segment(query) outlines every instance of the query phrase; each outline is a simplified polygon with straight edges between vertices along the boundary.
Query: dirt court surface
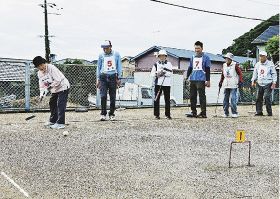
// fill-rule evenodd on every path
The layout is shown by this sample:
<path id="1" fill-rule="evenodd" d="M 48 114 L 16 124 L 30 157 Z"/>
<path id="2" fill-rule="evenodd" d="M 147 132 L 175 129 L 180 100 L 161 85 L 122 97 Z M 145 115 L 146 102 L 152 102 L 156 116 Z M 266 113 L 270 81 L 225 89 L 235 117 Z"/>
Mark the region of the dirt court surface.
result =
<path id="1" fill-rule="evenodd" d="M 7 199 L 27 198 L 26 193 L 31 198 L 41 199 L 80 198 L 171 198 L 202 199 L 252 198 L 279 199 L 279 106 L 273 106 L 273 116 L 254 117 L 250 112 L 252 106 L 239 106 L 240 117 L 236 119 L 230 118 L 214 117 L 214 107 L 208 107 L 208 119 L 188 118 L 184 116 L 188 108 L 172 108 L 173 120 L 155 120 L 152 115 L 152 109 L 142 109 L 126 110 L 117 112 L 117 121 L 99 122 L 99 111 L 91 111 L 86 113 L 66 112 L 68 136 L 64 138 L 62 134 L 64 130 L 54 130 L 43 127 L 50 113 L 36 113 L 36 117 L 28 122 L 24 119 L 32 114 L 28 113 L 18 114 L 0 114 L 0 121 L 0 198 Z M 251 161 L 252 167 L 246 166 L 248 162 L 248 144 L 233 145 L 232 168 L 228 168 L 230 142 L 235 138 L 236 129 L 245 129 L 247 140 L 252 141 Z M 218 114 L 222 115 L 222 107 L 218 107 Z M 12 184 L 10 180 L 14 181 L 19 187 Z"/>

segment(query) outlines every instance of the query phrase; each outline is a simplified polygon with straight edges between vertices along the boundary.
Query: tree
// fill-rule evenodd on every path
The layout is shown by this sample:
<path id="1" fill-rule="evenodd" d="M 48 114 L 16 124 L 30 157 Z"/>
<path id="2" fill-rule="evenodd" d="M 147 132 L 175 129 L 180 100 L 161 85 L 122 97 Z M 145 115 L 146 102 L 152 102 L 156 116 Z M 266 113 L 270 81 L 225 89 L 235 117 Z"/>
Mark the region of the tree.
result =
<path id="1" fill-rule="evenodd" d="M 72 62 L 71 59 L 65 59 L 67 60 L 63 63 L 66 64 L 76 64 L 83 65 L 83 62 L 82 61 L 78 59 L 74 59 Z"/>
<path id="2" fill-rule="evenodd" d="M 72 64 L 72 61 L 69 59 L 65 59 L 67 60 L 63 63 L 66 64 Z"/>
<path id="3" fill-rule="evenodd" d="M 74 64 L 83 64 L 83 62 L 81 60 L 77 59 L 76 59 L 71 63 Z"/>
<path id="4" fill-rule="evenodd" d="M 272 58 L 275 64 L 278 60 L 279 62 L 279 36 L 277 35 L 278 36 L 274 36 L 270 39 L 268 41 L 266 45 L 266 50 L 268 53 Z"/>
<path id="5" fill-rule="evenodd" d="M 253 57 L 256 57 L 256 45 L 251 43 L 251 42 L 267 29 L 270 26 L 279 25 L 279 14 L 278 14 L 274 16 L 273 16 L 267 20 L 261 23 L 254 28 L 250 30 L 250 31 L 246 33 L 234 40 L 234 44 L 225 49 L 223 49 L 222 53 L 225 54 L 228 52 L 230 52 L 238 56 L 244 56 L 249 48 L 252 52 Z"/>

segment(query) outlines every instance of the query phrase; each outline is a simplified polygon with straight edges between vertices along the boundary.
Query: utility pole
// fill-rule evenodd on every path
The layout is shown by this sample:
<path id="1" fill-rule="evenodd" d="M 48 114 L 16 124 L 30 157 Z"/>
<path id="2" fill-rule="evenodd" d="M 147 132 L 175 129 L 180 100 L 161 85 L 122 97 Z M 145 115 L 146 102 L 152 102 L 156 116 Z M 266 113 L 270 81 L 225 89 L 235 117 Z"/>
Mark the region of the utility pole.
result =
<path id="1" fill-rule="evenodd" d="M 45 36 L 44 34 L 45 40 L 45 57 L 48 63 L 49 61 L 50 63 L 50 45 L 49 40 L 48 25 L 48 19 L 47 4 L 47 0 L 44 0 L 44 8 L 45 24 Z"/>
<path id="2" fill-rule="evenodd" d="M 46 58 L 47 62 L 50 62 L 50 42 L 49 38 L 54 36 L 49 35 L 48 24 L 48 14 L 60 15 L 62 14 L 56 13 L 48 13 L 48 11 L 47 7 L 49 6 L 49 7 L 54 9 L 54 8 L 58 11 L 64 9 L 62 8 L 57 8 L 57 5 L 54 3 L 47 3 L 47 0 L 44 0 L 44 4 L 40 4 L 38 5 L 44 9 L 44 14 L 45 30 L 45 34 L 42 36 L 39 37 L 44 37 L 45 43 L 45 60 Z"/>

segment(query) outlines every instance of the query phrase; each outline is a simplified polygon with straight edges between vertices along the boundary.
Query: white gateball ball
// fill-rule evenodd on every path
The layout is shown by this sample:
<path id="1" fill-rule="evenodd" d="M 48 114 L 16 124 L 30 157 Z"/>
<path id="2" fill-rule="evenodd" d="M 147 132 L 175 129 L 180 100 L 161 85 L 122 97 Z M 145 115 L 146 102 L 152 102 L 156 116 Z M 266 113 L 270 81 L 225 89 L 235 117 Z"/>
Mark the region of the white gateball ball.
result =
<path id="1" fill-rule="evenodd" d="M 67 131 L 63 131 L 63 136 L 68 136 L 69 134 L 69 132 Z"/>

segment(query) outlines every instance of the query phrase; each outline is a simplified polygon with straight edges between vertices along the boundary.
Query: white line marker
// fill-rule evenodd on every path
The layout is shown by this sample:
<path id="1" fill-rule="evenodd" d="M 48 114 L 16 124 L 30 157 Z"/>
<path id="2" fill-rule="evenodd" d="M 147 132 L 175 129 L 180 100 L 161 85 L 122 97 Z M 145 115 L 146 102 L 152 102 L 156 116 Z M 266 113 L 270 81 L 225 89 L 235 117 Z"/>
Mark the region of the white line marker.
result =
<path id="1" fill-rule="evenodd" d="M 13 181 L 15 180 L 13 180 L 7 176 L 4 172 L 1 172 L 1 176 L 2 175 L 12 184 L 21 192 L 24 196 L 29 197 L 29 194 L 25 191 L 17 184 Z"/>

